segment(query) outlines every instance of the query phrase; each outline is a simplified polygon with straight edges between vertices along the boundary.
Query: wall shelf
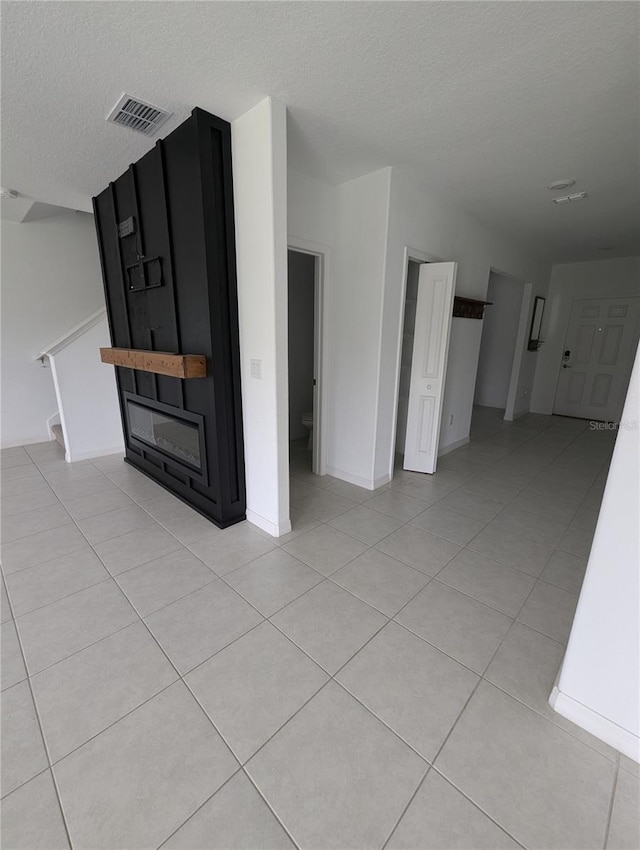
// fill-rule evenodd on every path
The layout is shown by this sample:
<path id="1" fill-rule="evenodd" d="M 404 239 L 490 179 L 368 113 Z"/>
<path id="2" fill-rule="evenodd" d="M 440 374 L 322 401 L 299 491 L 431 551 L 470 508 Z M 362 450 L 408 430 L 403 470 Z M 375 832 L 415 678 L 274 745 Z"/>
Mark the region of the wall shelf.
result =
<path id="1" fill-rule="evenodd" d="M 469 298 L 462 296 L 454 296 L 453 317 L 476 319 L 482 319 L 484 314 L 484 308 L 493 303 L 485 301 Z"/>
<path id="2" fill-rule="evenodd" d="M 101 362 L 117 366 L 147 372 L 185 379 L 207 377 L 206 359 L 205 355 L 185 355 L 145 350 L 116 348 L 100 348 Z"/>

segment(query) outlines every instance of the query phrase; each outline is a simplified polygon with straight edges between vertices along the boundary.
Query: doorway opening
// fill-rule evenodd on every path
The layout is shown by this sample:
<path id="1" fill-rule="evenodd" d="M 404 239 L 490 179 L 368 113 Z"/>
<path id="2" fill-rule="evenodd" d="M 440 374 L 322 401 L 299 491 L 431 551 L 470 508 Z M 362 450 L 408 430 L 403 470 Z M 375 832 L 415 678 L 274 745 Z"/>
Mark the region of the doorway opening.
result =
<path id="1" fill-rule="evenodd" d="M 323 255 L 293 247 L 288 249 L 288 369 L 289 459 L 290 471 L 322 474 L 321 441 L 321 381 L 322 361 L 321 344 L 323 269 Z"/>
<path id="2" fill-rule="evenodd" d="M 396 435 L 394 450 L 394 469 L 403 469 L 407 425 L 412 359 L 414 343 L 420 262 L 410 257 L 408 261 L 404 307 L 404 315 L 401 340 L 400 370 L 397 402 Z"/>
<path id="3" fill-rule="evenodd" d="M 492 270 L 490 273 L 486 299 L 489 304 L 485 309 L 476 377 L 472 428 L 481 428 L 484 422 L 490 427 L 497 427 L 502 420 L 511 421 L 519 414 L 523 399 L 519 398 L 520 392 L 518 387 L 530 297 L 532 286 Z"/>

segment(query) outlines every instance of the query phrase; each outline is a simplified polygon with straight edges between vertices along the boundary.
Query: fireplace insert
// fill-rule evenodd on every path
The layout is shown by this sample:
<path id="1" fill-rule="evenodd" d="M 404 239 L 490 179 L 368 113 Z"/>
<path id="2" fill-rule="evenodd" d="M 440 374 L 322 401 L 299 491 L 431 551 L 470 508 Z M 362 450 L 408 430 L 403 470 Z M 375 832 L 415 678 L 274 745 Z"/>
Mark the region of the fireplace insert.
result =
<path id="1" fill-rule="evenodd" d="M 206 483 L 206 451 L 202 416 L 145 398 L 128 392 L 124 392 L 127 420 L 128 436 L 131 442 L 161 460 L 166 461 L 191 477 Z"/>

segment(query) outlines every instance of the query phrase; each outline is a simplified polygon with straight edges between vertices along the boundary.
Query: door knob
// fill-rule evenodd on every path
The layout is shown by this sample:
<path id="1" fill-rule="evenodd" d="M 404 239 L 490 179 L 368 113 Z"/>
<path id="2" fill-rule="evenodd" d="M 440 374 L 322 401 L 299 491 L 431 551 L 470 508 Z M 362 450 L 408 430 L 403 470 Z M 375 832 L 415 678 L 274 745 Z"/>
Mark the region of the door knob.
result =
<path id="1" fill-rule="evenodd" d="M 567 364 L 562 364 L 562 369 L 571 368 L 571 365 Z"/>

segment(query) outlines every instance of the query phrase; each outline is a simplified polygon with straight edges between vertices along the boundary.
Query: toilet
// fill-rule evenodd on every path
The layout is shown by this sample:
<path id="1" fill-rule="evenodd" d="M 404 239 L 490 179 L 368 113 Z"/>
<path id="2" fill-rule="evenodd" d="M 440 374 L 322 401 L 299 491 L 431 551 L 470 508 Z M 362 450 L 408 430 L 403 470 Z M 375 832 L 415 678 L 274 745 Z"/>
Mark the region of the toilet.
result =
<path id="1" fill-rule="evenodd" d="M 313 411 L 306 413 L 302 415 L 301 422 L 305 429 L 309 430 L 309 436 L 307 448 L 312 451 L 313 447 Z"/>

